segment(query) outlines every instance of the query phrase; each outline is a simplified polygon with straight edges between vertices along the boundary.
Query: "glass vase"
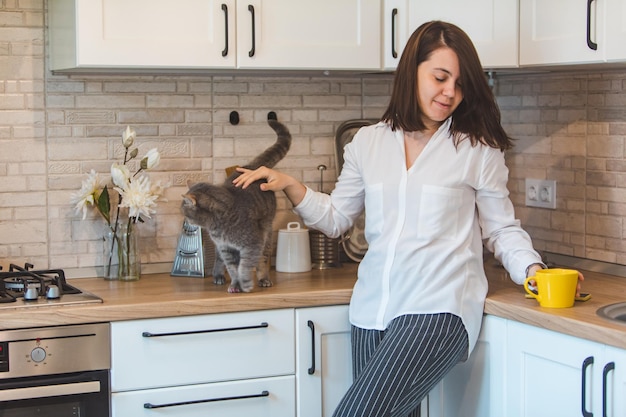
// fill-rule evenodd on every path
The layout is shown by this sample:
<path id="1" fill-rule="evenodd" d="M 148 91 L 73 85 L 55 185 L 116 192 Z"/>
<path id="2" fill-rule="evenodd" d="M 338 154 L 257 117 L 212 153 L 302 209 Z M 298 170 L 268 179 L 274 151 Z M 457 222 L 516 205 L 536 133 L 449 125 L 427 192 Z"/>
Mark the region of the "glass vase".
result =
<path id="1" fill-rule="evenodd" d="M 135 230 L 134 223 L 123 222 L 119 222 L 116 232 L 110 229 L 106 232 L 104 237 L 103 258 L 104 271 L 103 276 L 105 280 L 135 281 L 140 279 L 141 269 L 138 230 Z"/>

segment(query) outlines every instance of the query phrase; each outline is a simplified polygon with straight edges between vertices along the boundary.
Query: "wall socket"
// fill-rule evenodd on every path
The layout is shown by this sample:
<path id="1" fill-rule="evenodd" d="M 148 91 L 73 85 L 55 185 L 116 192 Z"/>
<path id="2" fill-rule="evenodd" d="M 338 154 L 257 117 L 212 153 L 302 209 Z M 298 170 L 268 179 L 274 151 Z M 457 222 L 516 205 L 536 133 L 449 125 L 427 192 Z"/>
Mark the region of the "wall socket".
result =
<path id="1" fill-rule="evenodd" d="M 526 206 L 533 207 L 556 209 L 556 180 L 542 180 L 526 178 L 525 183 L 525 202 Z"/>

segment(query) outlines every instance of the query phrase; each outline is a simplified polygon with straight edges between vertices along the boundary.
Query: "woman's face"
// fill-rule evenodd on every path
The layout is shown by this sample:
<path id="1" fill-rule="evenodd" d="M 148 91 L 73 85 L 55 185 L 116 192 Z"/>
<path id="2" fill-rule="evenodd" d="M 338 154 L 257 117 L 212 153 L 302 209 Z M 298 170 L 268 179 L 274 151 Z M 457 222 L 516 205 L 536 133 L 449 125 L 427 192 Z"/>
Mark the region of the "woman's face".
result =
<path id="1" fill-rule="evenodd" d="M 458 58 L 455 52 L 447 47 L 442 47 L 432 52 L 429 58 L 420 64 L 417 71 L 418 99 L 419 105 L 423 115 L 423 123 L 430 128 L 436 128 L 451 115 L 463 99 L 462 87 L 460 83 L 460 72 Z"/>

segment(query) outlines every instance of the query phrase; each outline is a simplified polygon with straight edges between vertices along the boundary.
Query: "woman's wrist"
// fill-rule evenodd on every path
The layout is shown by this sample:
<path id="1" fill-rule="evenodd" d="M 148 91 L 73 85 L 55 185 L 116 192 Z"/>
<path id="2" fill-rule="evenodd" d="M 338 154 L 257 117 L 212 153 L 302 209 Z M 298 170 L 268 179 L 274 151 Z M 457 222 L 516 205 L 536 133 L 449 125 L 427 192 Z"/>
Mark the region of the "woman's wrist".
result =
<path id="1" fill-rule="evenodd" d="M 526 269 L 525 274 L 526 277 L 534 276 L 536 271 L 540 269 L 546 269 L 547 267 L 544 263 L 538 262 L 530 264 Z"/>

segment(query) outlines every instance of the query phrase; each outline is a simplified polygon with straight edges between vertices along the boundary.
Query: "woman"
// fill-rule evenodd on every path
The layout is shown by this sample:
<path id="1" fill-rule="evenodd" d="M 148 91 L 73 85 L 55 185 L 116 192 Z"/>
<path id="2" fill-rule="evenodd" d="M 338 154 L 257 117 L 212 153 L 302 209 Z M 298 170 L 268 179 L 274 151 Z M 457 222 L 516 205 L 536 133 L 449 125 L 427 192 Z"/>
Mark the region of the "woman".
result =
<path id="1" fill-rule="evenodd" d="M 335 238 L 349 229 L 364 208 L 366 213 L 365 233 L 369 247 L 359 267 L 350 307 L 354 372 L 354 382 L 336 409 L 334 416 L 404 416 L 416 414 L 420 402 L 454 365 L 468 357 L 475 345 L 480 329 L 487 286 L 482 260 L 482 242 L 508 270 L 512 279 L 518 284 L 544 266 L 529 237 L 516 219 L 506 186 L 508 175 L 503 152 L 513 145 L 500 123 L 500 114 L 471 41 L 461 29 L 449 23 L 434 21 L 421 25 L 408 40 L 396 72 L 390 103 L 379 124 L 360 129 L 345 149 L 343 170 L 331 195 L 315 192 L 288 175 L 264 167 L 254 171 L 244 171 L 233 183 L 244 188 L 260 178 L 268 181 L 260 187 L 268 191 L 283 190 L 307 225 Z"/>

